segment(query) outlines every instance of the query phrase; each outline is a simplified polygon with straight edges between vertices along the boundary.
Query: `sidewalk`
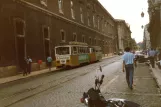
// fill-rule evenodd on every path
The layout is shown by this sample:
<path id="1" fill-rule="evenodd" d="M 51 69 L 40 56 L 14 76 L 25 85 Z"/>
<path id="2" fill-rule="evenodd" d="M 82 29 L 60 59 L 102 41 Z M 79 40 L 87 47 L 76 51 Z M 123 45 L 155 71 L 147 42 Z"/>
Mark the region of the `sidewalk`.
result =
<path id="1" fill-rule="evenodd" d="M 35 71 L 30 74 L 26 76 L 23 76 L 23 74 L 21 74 L 14 76 L 4 78 L 0 78 L 0 84 L 1 84 L 14 81 L 17 80 L 23 79 L 35 76 L 42 74 L 48 73 L 52 71 L 56 71 L 56 67 L 51 68 L 51 71 L 48 70 L 50 69 L 45 69 L 37 71 Z M 114 56 L 103 57 L 102 59 L 113 58 L 111 57 L 115 57 L 118 55 L 114 55 Z"/>
<path id="2" fill-rule="evenodd" d="M 56 69 L 56 67 L 51 68 L 51 71 L 48 70 L 50 69 L 45 69 L 37 71 L 35 71 L 30 74 L 26 76 L 23 76 L 23 74 L 21 74 L 14 76 L 4 78 L 0 78 L 0 84 L 1 84 L 13 81 L 21 79 L 25 79 L 26 78 L 35 76 L 41 74 L 47 73 L 53 71 L 57 70 Z"/>

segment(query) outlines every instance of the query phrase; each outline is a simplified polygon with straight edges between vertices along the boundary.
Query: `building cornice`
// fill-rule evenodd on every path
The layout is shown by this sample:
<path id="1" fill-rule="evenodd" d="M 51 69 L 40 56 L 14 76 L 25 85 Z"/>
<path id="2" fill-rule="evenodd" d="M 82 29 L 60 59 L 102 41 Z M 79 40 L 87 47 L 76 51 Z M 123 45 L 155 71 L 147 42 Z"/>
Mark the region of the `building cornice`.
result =
<path id="1" fill-rule="evenodd" d="M 129 31 L 131 33 L 132 33 L 130 29 L 130 27 L 128 27 L 127 22 L 126 24 L 125 20 L 119 19 L 115 19 L 116 23 L 123 23 Z"/>
<path id="2" fill-rule="evenodd" d="M 26 1 L 22 0 L 12 0 L 15 2 L 19 3 L 23 5 L 31 8 L 44 13 L 45 14 L 50 15 L 48 16 L 53 16 L 58 19 L 61 19 L 72 24 L 74 24 L 81 27 L 88 29 L 95 32 L 99 34 L 107 37 L 112 39 L 113 37 L 106 35 L 102 33 L 91 28 L 81 24 L 77 22 L 71 20 L 59 15 L 48 10 L 38 6 Z"/>
<path id="3" fill-rule="evenodd" d="M 96 0 L 96 1 L 105 12 L 112 18 L 115 23 L 115 20 L 111 14 L 106 10 L 98 0 Z"/>

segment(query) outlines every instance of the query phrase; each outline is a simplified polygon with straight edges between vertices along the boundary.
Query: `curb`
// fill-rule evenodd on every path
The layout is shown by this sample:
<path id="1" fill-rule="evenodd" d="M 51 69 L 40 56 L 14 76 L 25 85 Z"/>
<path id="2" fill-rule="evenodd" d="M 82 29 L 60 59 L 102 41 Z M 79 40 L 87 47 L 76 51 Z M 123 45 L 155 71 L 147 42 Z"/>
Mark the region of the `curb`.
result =
<path id="1" fill-rule="evenodd" d="M 154 72 L 154 67 L 153 69 L 150 65 L 150 69 L 152 72 L 153 77 L 155 80 L 159 89 L 159 93 L 161 93 L 161 85 L 159 85 L 159 82 Z"/>

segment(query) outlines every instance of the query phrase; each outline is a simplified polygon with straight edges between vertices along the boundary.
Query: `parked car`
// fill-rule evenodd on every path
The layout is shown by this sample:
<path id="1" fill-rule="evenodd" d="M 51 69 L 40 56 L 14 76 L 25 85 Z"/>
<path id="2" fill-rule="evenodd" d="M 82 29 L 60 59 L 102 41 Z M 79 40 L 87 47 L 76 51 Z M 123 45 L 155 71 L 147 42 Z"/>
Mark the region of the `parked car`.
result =
<path id="1" fill-rule="evenodd" d="M 146 61 L 145 56 L 141 51 L 136 51 L 135 54 L 135 59 L 140 63 L 142 63 Z"/>
<path id="2" fill-rule="evenodd" d="M 120 51 L 118 54 L 119 55 L 123 55 L 123 52 Z"/>

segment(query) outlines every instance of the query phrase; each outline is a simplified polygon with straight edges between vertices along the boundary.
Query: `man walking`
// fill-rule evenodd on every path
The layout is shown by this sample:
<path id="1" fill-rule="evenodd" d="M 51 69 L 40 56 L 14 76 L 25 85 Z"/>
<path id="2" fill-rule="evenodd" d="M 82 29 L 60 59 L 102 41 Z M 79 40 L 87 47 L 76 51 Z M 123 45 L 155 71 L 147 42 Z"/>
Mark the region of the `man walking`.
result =
<path id="1" fill-rule="evenodd" d="M 27 75 L 27 58 L 25 56 L 22 64 L 23 64 L 23 76 Z"/>
<path id="2" fill-rule="evenodd" d="M 125 48 L 125 52 L 123 56 L 123 73 L 124 71 L 124 67 L 126 71 L 126 80 L 128 85 L 130 89 L 133 89 L 133 79 L 134 67 L 134 63 L 136 63 L 134 58 L 135 58 L 134 54 L 130 52 L 130 49 L 131 48 L 127 47 Z"/>
<path id="3" fill-rule="evenodd" d="M 49 56 L 47 58 L 47 63 L 49 70 L 50 72 L 51 70 L 52 62 L 52 58 L 53 57 Z"/>
<path id="4" fill-rule="evenodd" d="M 31 66 L 32 60 L 28 55 L 27 60 L 27 73 L 30 74 L 31 72 Z"/>
<path id="5" fill-rule="evenodd" d="M 155 60 L 156 52 L 152 47 L 151 50 L 149 52 L 149 57 L 152 68 L 155 68 Z"/>

